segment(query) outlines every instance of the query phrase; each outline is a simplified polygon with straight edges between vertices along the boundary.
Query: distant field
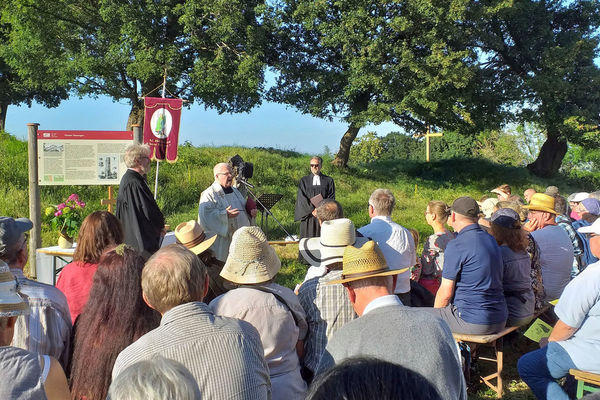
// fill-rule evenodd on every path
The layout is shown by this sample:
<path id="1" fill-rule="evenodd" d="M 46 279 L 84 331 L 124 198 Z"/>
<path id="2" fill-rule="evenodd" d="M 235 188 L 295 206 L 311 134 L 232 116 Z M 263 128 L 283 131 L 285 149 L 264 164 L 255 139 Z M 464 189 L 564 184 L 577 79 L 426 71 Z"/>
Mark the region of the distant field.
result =
<path id="1" fill-rule="evenodd" d="M 333 177 L 336 185 L 336 198 L 343 206 L 345 215 L 359 227 L 368 223 L 367 204 L 370 193 L 378 187 L 390 188 L 397 197 L 397 205 L 392 218 L 403 226 L 416 229 L 421 237 L 419 249 L 431 230 L 425 222 L 423 213 L 429 200 L 440 200 L 450 203 L 459 196 L 468 195 L 478 200 L 496 186 L 507 182 L 512 186 L 513 192 L 521 195 L 526 188 L 532 187 L 539 191 L 550 185 L 557 185 L 563 194 L 586 189 L 562 176 L 547 181 L 533 176 L 526 169 L 495 164 L 481 159 L 453 159 L 428 163 L 400 160 L 375 163 L 367 166 L 352 166 L 345 170 L 334 169 L 329 163 L 329 155 L 324 155 L 323 173 Z M 216 163 L 226 161 L 237 153 L 246 161 L 254 163 L 254 176 L 250 181 L 255 187 L 254 192 L 258 195 L 265 193 L 279 193 L 285 197 L 271 209 L 275 217 L 293 234 L 298 234 L 298 224 L 293 221 L 293 215 L 298 179 L 309 172 L 310 155 L 273 149 L 228 147 L 202 148 L 185 145 L 179 147 L 179 161 L 175 164 L 160 164 L 158 202 L 171 228 L 186 220 L 197 219 L 197 205 L 201 192 L 213 182 L 212 169 Z M 0 132 L 0 215 L 19 217 L 28 215 L 27 143 Z M 46 186 L 41 189 L 42 210 L 49 205 L 59 203 L 72 193 L 78 193 L 81 199 L 87 203 L 86 213 L 101 209 L 100 200 L 107 197 L 107 188 L 103 186 Z M 283 263 L 278 281 L 291 288 L 302 279 L 305 269 L 297 260 L 297 245 L 277 248 Z M 533 397 L 516 375 L 514 355 L 507 354 L 506 368 L 509 390 L 504 399 L 527 399 Z M 42 228 L 42 246 L 56 245 L 57 235 L 45 224 Z M 270 220 L 267 234 L 270 240 L 282 239 L 285 235 L 282 229 Z M 494 398 L 492 392 L 483 388 L 469 398 L 475 399 Z M 520 349 L 519 353 L 532 346 L 522 337 L 513 344 Z M 149 179 L 152 190 L 154 183 L 154 167 Z"/>

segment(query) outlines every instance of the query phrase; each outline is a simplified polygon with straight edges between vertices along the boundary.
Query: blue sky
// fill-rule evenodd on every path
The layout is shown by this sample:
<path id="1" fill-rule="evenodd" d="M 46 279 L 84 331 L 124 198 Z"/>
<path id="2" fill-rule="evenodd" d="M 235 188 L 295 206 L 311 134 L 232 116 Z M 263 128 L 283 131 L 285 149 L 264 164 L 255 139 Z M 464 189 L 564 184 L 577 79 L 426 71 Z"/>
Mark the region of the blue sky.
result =
<path id="1" fill-rule="evenodd" d="M 197 146 L 212 146 L 235 145 L 250 147 L 271 147 L 319 155 L 327 145 L 334 154 L 339 146 L 339 142 L 347 126 L 338 120 L 331 122 L 299 113 L 295 109 L 272 103 L 265 103 L 250 113 L 220 115 L 213 110 L 206 110 L 200 105 L 194 105 L 189 109 L 183 108 L 180 133 L 180 144 L 187 140 Z M 130 108 L 126 100 L 115 104 L 110 97 L 88 98 L 79 99 L 75 96 L 69 100 L 62 102 L 60 107 L 49 109 L 35 103 L 30 109 L 26 106 L 9 106 L 7 115 L 6 131 L 22 139 L 26 138 L 27 132 L 26 123 L 40 123 L 39 129 L 68 130 L 124 130 Z M 392 131 L 399 131 L 398 127 L 390 122 L 376 126 L 370 126 L 361 130 L 360 134 L 375 130 L 381 137 Z"/>

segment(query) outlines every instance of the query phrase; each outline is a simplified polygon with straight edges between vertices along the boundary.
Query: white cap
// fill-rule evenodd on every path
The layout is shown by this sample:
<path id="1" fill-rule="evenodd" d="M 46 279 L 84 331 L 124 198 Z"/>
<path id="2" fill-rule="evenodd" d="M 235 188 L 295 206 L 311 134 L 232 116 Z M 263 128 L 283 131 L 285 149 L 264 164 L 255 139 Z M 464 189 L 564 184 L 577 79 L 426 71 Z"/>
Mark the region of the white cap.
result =
<path id="1" fill-rule="evenodd" d="M 580 202 L 590 197 L 588 192 L 579 192 L 574 194 L 573 194 L 571 199 L 570 199 L 567 201 L 574 202 Z"/>
<path id="2" fill-rule="evenodd" d="M 600 218 L 599 218 L 592 224 L 588 226 L 584 226 L 578 229 L 577 231 L 581 233 L 587 233 L 600 234 Z"/>

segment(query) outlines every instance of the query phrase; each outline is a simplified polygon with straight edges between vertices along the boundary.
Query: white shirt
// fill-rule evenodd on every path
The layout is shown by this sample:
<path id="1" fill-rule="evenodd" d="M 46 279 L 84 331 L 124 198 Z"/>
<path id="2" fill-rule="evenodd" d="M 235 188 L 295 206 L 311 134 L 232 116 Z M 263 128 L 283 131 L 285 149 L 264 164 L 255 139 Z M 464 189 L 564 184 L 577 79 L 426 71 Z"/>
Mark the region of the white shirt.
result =
<path id="1" fill-rule="evenodd" d="M 312 185 L 314 186 L 318 186 L 316 185 L 320 186 L 320 176 L 318 175 L 313 175 L 313 180 Z"/>
<path id="2" fill-rule="evenodd" d="M 403 305 L 400 299 L 395 295 L 389 295 L 385 296 L 379 297 L 373 300 L 367 305 L 363 311 L 363 315 L 367 314 L 367 313 L 376 309 L 388 306 L 397 305 Z"/>
<path id="3" fill-rule="evenodd" d="M 375 241 L 382 251 L 389 268 L 394 270 L 412 267 L 416 262 L 416 255 L 414 241 L 412 235 L 407 229 L 392 221 L 390 216 L 376 216 L 372 218 L 371 223 L 357 230 L 363 235 Z M 410 269 L 398 275 L 397 281 L 394 293 L 406 293 L 410 291 Z"/>

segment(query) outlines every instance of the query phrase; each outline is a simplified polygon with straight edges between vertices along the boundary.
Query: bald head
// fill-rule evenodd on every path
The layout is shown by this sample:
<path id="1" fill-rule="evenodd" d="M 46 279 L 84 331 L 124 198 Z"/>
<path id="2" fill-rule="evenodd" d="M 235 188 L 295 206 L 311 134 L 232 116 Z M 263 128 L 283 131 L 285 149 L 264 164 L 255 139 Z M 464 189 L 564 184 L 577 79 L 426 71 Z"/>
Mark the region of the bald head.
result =
<path id="1" fill-rule="evenodd" d="M 536 190 L 532 188 L 529 188 L 524 191 L 524 197 L 526 202 L 529 203 L 531 198 L 536 192 Z"/>

